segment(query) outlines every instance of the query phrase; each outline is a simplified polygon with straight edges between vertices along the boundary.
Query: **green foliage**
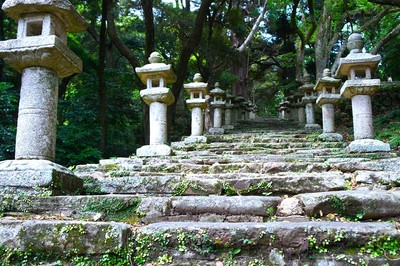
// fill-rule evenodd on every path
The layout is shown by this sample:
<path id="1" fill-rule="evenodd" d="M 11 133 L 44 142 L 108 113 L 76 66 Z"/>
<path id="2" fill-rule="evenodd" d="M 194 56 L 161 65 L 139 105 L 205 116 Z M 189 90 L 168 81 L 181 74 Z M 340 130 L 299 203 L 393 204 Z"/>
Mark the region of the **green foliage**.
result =
<path id="1" fill-rule="evenodd" d="M 391 257 L 396 258 L 398 259 L 400 254 L 399 255 L 400 247 L 400 241 L 390 236 L 383 236 L 381 237 L 373 237 L 361 248 L 359 253 L 362 254 L 368 254 L 371 258 L 375 258 L 379 257 L 384 256 L 387 258 Z"/>
<path id="2" fill-rule="evenodd" d="M 18 105 L 18 98 L 17 93 L 15 89 L 11 83 L 5 82 L 0 82 L 0 160 L 12 159 L 14 157 L 14 153 L 15 141 Z"/>
<path id="3" fill-rule="evenodd" d="M 376 117 L 374 121 L 374 125 L 376 130 L 376 138 L 389 143 L 392 149 L 398 150 L 400 145 L 400 108 L 391 111 L 382 115 Z"/>

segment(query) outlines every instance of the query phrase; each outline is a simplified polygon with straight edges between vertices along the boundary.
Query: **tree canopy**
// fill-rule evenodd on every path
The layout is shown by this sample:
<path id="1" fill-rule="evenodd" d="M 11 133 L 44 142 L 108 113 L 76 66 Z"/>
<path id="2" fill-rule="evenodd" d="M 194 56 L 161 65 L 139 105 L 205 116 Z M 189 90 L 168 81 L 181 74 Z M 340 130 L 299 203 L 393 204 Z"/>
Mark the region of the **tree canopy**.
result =
<path id="1" fill-rule="evenodd" d="M 158 51 L 173 68 L 178 80 L 171 87 L 177 101 L 169 110 L 170 139 L 174 140 L 189 132 L 188 113 L 184 104 L 183 84 L 191 81 L 195 73 L 199 72 L 211 87 L 217 80 L 223 89 L 250 100 L 255 100 L 260 109 L 260 115 L 275 115 L 277 102 L 298 88 L 305 70 L 316 78 L 320 77 L 324 68 L 337 68 L 338 59 L 346 55 L 345 45 L 347 37 L 354 31 L 362 31 L 366 44 L 366 49 L 374 53 L 380 53 L 383 59 L 377 75 L 386 80 L 389 76 L 394 80 L 400 80 L 400 68 L 397 61 L 400 26 L 400 2 L 380 0 L 260 0 L 256 1 L 222 0 L 171 1 L 151 0 L 132 1 L 122 0 L 70 0 L 90 25 L 85 33 L 68 35 L 68 45 L 84 62 L 84 72 L 61 80 L 59 98 L 57 161 L 65 165 L 92 162 L 111 156 L 128 156 L 147 141 L 147 106 L 140 100 L 139 91 L 144 88 L 133 69 L 145 64 L 151 52 Z M 0 66 L 0 160 L 13 157 L 20 75 L 2 62 Z M 0 11 L 0 40 L 15 38 L 17 24 Z"/>

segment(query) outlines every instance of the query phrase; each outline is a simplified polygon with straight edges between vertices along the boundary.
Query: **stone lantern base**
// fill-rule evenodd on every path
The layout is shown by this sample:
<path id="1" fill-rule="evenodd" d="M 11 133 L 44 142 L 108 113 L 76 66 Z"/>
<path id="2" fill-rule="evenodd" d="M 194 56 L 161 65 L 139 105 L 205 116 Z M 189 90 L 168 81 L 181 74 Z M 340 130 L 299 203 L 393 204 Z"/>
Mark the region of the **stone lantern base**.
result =
<path id="1" fill-rule="evenodd" d="M 188 144 L 199 143 L 207 143 L 207 137 L 203 136 L 189 136 L 184 139 L 184 144 Z"/>
<path id="2" fill-rule="evenodd" d="M 172 148 L 167 145 L 163 144 L 159 144 L 161 145 L 147 145 L 140 147 L 142 148 L 137 149 L 136 154 L 139 157 L 148 157 L 165 156 L 169 156 L 173 154 Z"/>
<path id="3" fill-rule="evenodd" d="M 327 142 L 342 142 L 343 140 L 343 136 L 341 134 L 337 133 L 322 133 L 324 134 L 320 134 L 318 137 L 319 140 Z"/>
<path id="4" fill-rule="evenodd" d="M 352 153 L 361 153 L 382 152 L 390 152 L 390 145 L 381 141 L 372 139 L 359 139 L 361 140 L 356 140 L 350 143 L 348 147 L 344 150 L 347 152 Z"/>
<path id="5" fill-rule="evenodd" d="M 212 135 L 223 135 L 225 133 L 225 129 L 223 128 L 210 128 L 209 130 L 209 134 Z"/>
<path id="6" fill-rule="evenodd" d="M 304 128 L 306 131 L 311 132 L 319 131 L 321 130 L 321 126 L 318 124 L 306 124 Z"/>
<path id="7" fill-rule="evenodd" d="M 28 194 L 59 195 L 78 194 L 83 188 L 83 180 L 77 177 L 67 168 L 47 160 L 8 160 L 0 162 L 0 193 L 10 193 L 14 194 L 19 193 Z"/>

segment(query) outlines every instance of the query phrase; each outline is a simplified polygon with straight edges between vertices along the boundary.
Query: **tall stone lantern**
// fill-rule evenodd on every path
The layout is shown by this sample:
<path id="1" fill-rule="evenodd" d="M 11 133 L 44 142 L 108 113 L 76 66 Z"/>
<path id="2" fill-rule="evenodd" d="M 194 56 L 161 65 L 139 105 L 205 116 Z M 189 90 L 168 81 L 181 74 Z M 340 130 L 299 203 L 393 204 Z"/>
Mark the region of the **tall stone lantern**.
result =
<path id="1" fill-rule="evenodd" d="M 232 123 L 233 121 L 233 110 L 234 106 L 233 102 L 234 96 L 229 92 L 227 92 L 226 95 L 225 115 L 225 123 L 224 128 L 228 130 L 230 130 L 234 129 L 234 127 Z"/>
<path id="2" fill-rule="evenodd" d="M 191 111 L 191 136 L 184 139 L 184 143 L 206 143 L 208 139 L 204 136 L 202 136 L 204 128 L 204 119 L 203 112 L 207 106 L 206 95 L 208 95 L 208 87 L 207 83 L 202 82 L 202 78 L 201 74 L 197 73 L 194 76 L 192 83 L 184 84 L 184 87 L 190 96 L 190 97 L 186 102 L 188 106 Z"/>
<path id="3" fill-rule="evenodd" d="M 82 62 L 67 46 L 67 32 L 74 33 L 84 31 L 87 26 L 86 22 L 77 12 L 69 1 L 49 0 L 5 0 L 2 8 L 5 13 L 18 23 L 17 39 L 9 40 L 0 42 L 0 57 L 13 68 L 22 74 L 15 152 L 15 160 L 0 162 L 0 189 L 5 188 L 10 191 L 20 191 L 28 193 L 39 193 L 41 189 L 51 190 L 52 194 L 63 194 L 76 191 L 82 187 L 82 180 L 78 179 L 68 169 L 54 163 L 56 142 L 58 88 L 60 79 L 82 71 Z"/>
<path id="4" fill-rule="evenodd" d="M 309 74 L 305 72 L 304 77 L 304 83 L 303 85 L 299 87 L 299 91 L 304 94 L 304 98 L 303 96 L 302 101 L 306 106 L 306 122 L 305 129 L 308 131 L 317 131 L 321 129 L 320 125 L 316 124 L 315 121 L 315 112 L 314 105 L 316 101 L 318 96 L 316 92 L 314 92 L 314 87 L 315 85 L 311 83 L 311 78 Z"/>
<path id="5" fill-rule="evenodd" d="M 348 56 L 340 59 L 340 64 L 338 69 L 336 75 L 340 77 L 347 76 L 348 80 L 343 85 L 341 89 L 340 94 L 346 98 L 351 99 L 352 103 L 353 122 L 354 132 L 354 140 L 347 148 L 349 152 L 369 152 L 390 151 L 390 145 L 374 139 L 371 97 L 380 85 L 380 79 L 372 79 L 372 75 L 375 71 L 381 59 L 381 55 L 374 55 L 362 52 L 364 45 L 363 39 L 361 33 L 354 33 L 349 36 L 347 47 L 350 51 Z"/>
<path id="6" fill-rule="evenodd" d="M 209 133 L 212 134 L 224 134 L 224 129 L 222 126 L 223 111 L 225 107 L 225 91 L 222 90 L 219 86 L 220 86 L 218 82 L 215 83 L 215 88 L 209 92 L 212 98 L 211 106 L 214 108 L 213 127 L 214 128 L 210 128 Z"/>
<path id="7" fill-rule="evenodd" d="M 170 65 L 163 63 L 159 53 L 153 52 L 148 59 L 150 63 L 135 69 L 136 72 L 143 83 L 147 85 L 146 89 L 140 91 L 140 94 L 144 102 L 149 105 L 150 135 L 150 144 L 137 149 L 136 155 L 140 157 L 163 156 L 167 156 L 172 154 L 172 149 L 167 144 L 167 106 L 172 104 L 175 100 L 174 96 L 170 89 L 165 85 L 175 82 L 176 78 Z"/>
<path id="8" fill-rule="evenodd" d="M 323 78 L 319 79 L 314 89 L 316 91 L 320 92 L 320 94 L 316 102 L 316 103 L 322 107 L 323 129 L 323 134 L 319 135 L 319 139 L 326 141 L 343 141 L 343 137 L 341 134 L 335 133 L 334 109 L 334 105 L 340 101 L 341 97 L 339 93 L 339 88 L 342 83 L 340 79 L 336 79 L 331 76 L 331 72 L 328 68 L 323 71 Z"/>
<path id="9" fill-rule="evenodd" d="M 286 98 L 278 105 L 279 117 L 279 118 L 284 119 L 289 119 L 289 107 L 290 103 Z"/>

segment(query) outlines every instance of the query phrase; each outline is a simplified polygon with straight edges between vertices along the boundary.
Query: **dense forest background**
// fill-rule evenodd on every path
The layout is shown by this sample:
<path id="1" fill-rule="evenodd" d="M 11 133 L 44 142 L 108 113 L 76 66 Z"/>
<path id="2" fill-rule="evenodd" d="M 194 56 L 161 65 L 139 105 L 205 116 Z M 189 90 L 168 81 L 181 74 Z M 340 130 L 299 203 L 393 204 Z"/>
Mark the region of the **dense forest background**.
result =
<path id="1" fill-rule="evenodd" d="M 170 1 L 148 0 L 70 0 L 89 25 L 87 31 L 80 34 L 68 35 L 68 46 L 83 60 L 84 68 L 82 73 L 63 79 L 60 83 L 58 121 L 57 162 L 67 166 L 98 161 L 102 158 L 130 155 L 147 141 L 148 123 L 147 107 L 141 101 L 139 91 L 144 88 L 134 71 L 135 67 L 144 66 L 151 52 L 158 51 L 173 68 L 178 80 L 171 87 L 177 101 L 169 109 L 170 139 L 175 140 L 190 133 L 190 115 L 184 103 L 183 83 L 191 82 L 194 73 L 199 72 L 210 85 L 218 81 L 223 89 L 231 91 L 235 95 L 254 100 L 259 109 L 259 116 L 276 116 L 276 106 L 286 96 L 290 95 L 300 86 L 304 69 L 316 79 L 321 77 L 323 68 L 328 67 L 335 71 L 340 57 L 346 56 L 345 42 L 348 36 L 355 30 L 363 33 L 367 51 L 381 54 L 383 59 L 377 74 L 382 80 L 400 80 L 399 48 L 400 38 L 400 0 L 272 0 L 244 1 L 236 0 Z M 13 158 L 20 82 L 20 75 L 0 60 L 0 160 Z M 0 41 L 16 37 L 16 24 L 0 10 Z M 393 108 L 384 113 L 391 115 L 393 131 L 382 134 L 400 143 L 399 121 L 400 110 Z M 389 124 L 385 115 L 377 123 Z"/>

